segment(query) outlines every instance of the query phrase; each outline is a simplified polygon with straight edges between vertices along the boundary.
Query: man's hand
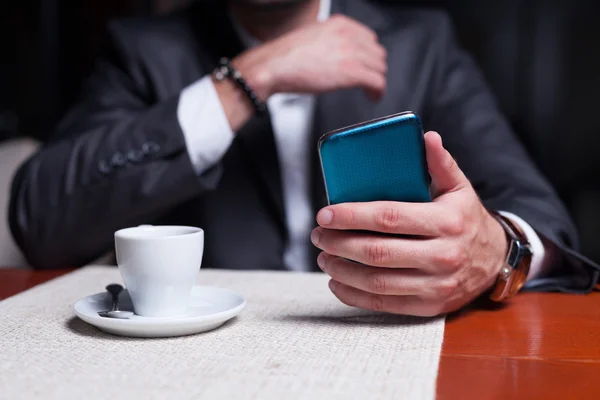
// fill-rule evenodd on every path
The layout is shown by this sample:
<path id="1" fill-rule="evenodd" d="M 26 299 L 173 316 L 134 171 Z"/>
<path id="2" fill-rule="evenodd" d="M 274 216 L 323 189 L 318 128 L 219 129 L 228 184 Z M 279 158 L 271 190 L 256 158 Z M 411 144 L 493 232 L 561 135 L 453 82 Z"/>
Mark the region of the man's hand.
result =
<path id="1" fill-rule="evenodd" d="M 246 78 L 249 83 L 263 100 L 275 93 L 322 93 L 344 88 L 361 87 L 373 99 L 378 99 L 383 95 L 386 86 L 387 56 L 385 49 L 378 43 L 377 35 L 367 27 L 345 16 L 335 15 L 325 22 L 316 22 L 305 28 L 297 30 L 248 51 L 233 60 L 233 64 Z"/>
<path id="2" fill-rule="evenodd" d="M 241 74 L 261 100 L 265 101 L 274 93 L 304 93 L 317 94 L 341 89 L 358 87 L 363 89 L 371 99 L 376 100 L 382 97 L 386 89 L 387 55 L 386 51 L 378 42 L 377 35 L 367 27 L 345 16 L 335 15 L 325 22 L 316 22 L 244 52 L 231 61 L 233 65 Z M 228 80 L 215 85 L 216 90 L 231 128 L 236 133 L 254 114 L 253 104 L 235 83 Z"/>
<path id="3" fill-rule="evenodd" d="M 330 289 L 344 303 L 361 308 L 409 315 L 432 316 L 456 310 L 470 302 L 492 286 L 504 262 L 507 250 L 507 241 L 502 227 L 485 209 L 473 188 L 450 154 L 444 149 L 440 135 L 429 131 L 425 136 L 428 167 L 433 180 L 434 201 L 430 203 L 375 202 L 369 203 L 351 203 L 329 206 L 318 212 L 317 221 L 320 226 L 313 231 L 311 238 L 315 246 L 323 250 L 318 259 L 320 267 L 331 276 Z M 393 234 L 411 236 L 394 238 Z M 374 234 L 361 233 L 356 231 L 370 231 Z"/>

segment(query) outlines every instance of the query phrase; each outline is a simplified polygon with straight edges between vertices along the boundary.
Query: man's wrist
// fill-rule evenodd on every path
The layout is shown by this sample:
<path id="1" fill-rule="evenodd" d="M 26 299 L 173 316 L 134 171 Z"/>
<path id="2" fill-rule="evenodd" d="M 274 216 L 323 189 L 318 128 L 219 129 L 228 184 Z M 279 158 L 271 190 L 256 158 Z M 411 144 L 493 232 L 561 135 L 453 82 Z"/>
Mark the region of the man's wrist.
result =
<path id="1" fill-rule="evenodd" d="M 495 256 L 491 259 L 495 260 L 491 271 L 493 279 L 491 285 L 492 287 L 495 283 L 498 275 L 505 264 L 509 246 L 509 241 L 506 232 L 498 220 L 488 213 L 487 217 L 490 222 L 492 242 Z"/>
<path id="2" fill-rule="evenodd" d="M 261 101 L 266 103 L 268 99 L 274 92 L 273 76 L 270 72 L 267 63 L 263 61 L 264 57 L 258 51 L 258 49 L 253 49 L 235 58 L 231 62 L 232 66 L 240 72 L 250 87 L 256 94 Z"/>
<path id="3" fill-rule="evenodd" d="M 248 83 L 240 71 L 235 68 L 227 57 L 222 57 L 218 66 L 215 70 L 213 75 L 214 79 L 220 82 L 227 80 L 234 82 L 239 89 L 241 90 L 252 105 L 255 112 L 262 115 L 266 110 L 266 103 L 260 99 L 258 95 Z"/>

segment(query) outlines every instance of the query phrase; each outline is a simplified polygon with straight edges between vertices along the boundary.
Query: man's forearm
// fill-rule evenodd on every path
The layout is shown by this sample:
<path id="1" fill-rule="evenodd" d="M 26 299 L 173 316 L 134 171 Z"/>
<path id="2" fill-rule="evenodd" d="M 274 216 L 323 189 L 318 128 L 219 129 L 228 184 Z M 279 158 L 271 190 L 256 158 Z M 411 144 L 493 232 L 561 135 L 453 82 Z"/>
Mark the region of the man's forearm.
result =
<path id="1" fill-rule="evenodd" d="M 10 211 L 11 230 L 32 266 L 47 268 L 65 266 L 78 266 L 90 261 L 110 248 L 114 231 L 119 228 L 148 222 L 175 206 L 216 185 L 215 172 L 199 179 L 191 165 L 176 117 L 177 97 L 144 111 L 132 113 L 126 117 L 116 112 L 114 121 L 100 125 L 80 124 L 77 128 L 79 135 L 49 144 L 21 168 L 13 183 Z M 86 116 L 82 115 L 80 119 L 86 122 Z"/>

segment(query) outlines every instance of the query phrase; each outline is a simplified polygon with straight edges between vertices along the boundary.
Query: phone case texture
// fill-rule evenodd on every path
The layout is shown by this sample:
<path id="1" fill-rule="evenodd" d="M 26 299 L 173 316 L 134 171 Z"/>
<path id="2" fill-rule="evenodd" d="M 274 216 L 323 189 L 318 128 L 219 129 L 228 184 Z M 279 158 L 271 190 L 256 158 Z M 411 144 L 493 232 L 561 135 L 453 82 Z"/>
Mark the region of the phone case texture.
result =
<path id="1" fill-rule="evenodd" d="M 323 175 L 329 203 L 381 201 L 424 202 L 431 201 L 429 186 L 429 176 L 427 170 L 422 127 L 419 118 L 410 112 L 355 126 L 326 135 L 320 141 L 319 150 Z"/>

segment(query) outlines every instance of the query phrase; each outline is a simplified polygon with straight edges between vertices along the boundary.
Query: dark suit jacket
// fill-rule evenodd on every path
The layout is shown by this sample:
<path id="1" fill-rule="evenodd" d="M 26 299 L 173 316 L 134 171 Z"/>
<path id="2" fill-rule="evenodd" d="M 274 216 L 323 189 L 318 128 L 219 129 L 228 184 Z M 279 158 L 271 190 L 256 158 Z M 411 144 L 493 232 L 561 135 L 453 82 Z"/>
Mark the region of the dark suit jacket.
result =
<path id="1" fill-rule="evenodd" d="M 206 229 L 204 267 L 239 269 L 283 269 L 283 252 L 287 237 L 277 156 L 269 117 L 255 117 L 241 129 L 229 151 L 215 167 L 198 177 L 193 170 L 176 114 L 180 90 L 212 71 L 222 56 L 233 57 L 243 49 L 231 26 L 223 1 L 202 1 L 185 10 L 166 16 L 116 21 L 109 25 L 107 49 L 84 87 L 82 100 L 70 110 L 47 145 L 21 168 L 14 180 L 10 210 L 11 230 L 32 265 L 42 268 L 82 265 L 112 248 L 114 230 L 143 223 L 196 225 Z M 564 257 L 551 278 L 532 283 L 531 288 L 590 291 L 599 276 L 596 267 L 573 251 L 577 251 L 577 234 L 567 212 L 544 177 L 538 172 L 502 115 L 472 60 L 458 48 L 449 18 L 441 12 L 383 6 L 363 0 L 333 1 L 331 13 L 344 13 L 376 30 L 389 55 L 388 91 L 383 100 L 374 104 L 358 89 L 340 91 L 318 96 L 312 140 L 308 144 L 313 161 L 313 193 L 315 211 L 326 203 L 315 150 L 318 136 L 326 131 L 405 110 L 415 111 L 422 119 L 426 130 L 439 130 L 449 151 L 453 154 L 488 208 L 509 211 L 523 218 L 544 237 L 558 245 Z"/>

